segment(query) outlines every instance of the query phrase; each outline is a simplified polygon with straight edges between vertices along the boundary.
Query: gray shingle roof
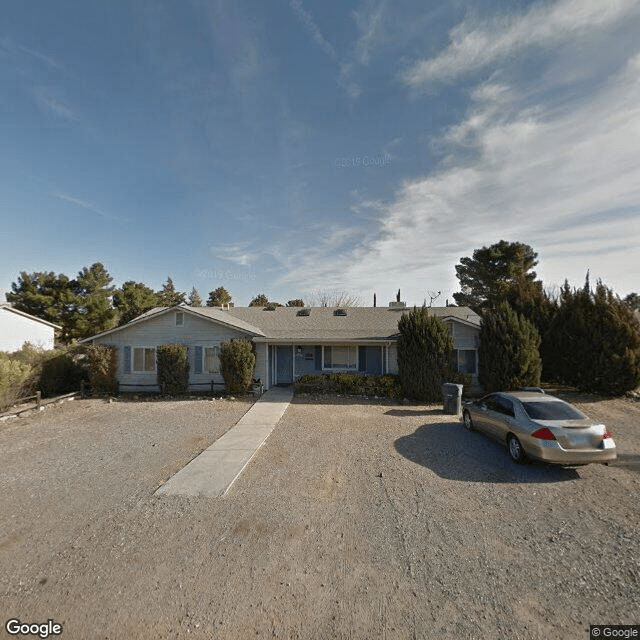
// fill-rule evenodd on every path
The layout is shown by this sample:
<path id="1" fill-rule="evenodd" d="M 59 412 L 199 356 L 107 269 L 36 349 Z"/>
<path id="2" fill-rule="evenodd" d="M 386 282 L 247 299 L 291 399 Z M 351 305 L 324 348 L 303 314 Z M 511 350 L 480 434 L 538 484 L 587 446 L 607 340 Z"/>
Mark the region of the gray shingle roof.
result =
<path id="1" fill-rule="evenodd" d="M 308 316 L 296 315 L 300 308 L 292 307 L 278 307 L 270 312 L 260 307 L 234 307 L 220 312 L 242 320 L 262 330 L 266 337 L 276 340 L 330 340 L 334 339 L 357 340 L 384 340 L 397 335 L 399 317 L 411 309 L 392 309 L 384 307 L 352 307 L 346 309 L 346 316 L 335 315 L 336 307 L 321 307 L 311 308 Z M 479 327 L 480 318 L 468 308 L 460 307 L 436 307 L 428 309 L 435 317 L 456 319 Z M 207 314 L 207 307 L 201 308 Z"/>
<path id="2" fill-rule="evenodd" d="M 314 307 L 309 309 L 309 315 L 302 316 L 298 314 L 300 307 L 278 307 L 273 310 L 267 310 L 263 307 L 233 307 L 224 310 L 217 307 L 185 307 L 185 311 L 218 321 L 258 337 L 264 337 L 271 340 L 293 341 L 368 340 L 384 340 L 392 338 L 398 334 L 398 322 L 402 314 L 410 312 L 410 308 L 368 307 L 346 307 L 346 315 L 335 315 L 336 307 Z M 467 307 L 434 307 L 429 309 L 430 314 L 443 319 L 453 319 L 479 327 L 481 318 Z M 122 327 L 104 333 L 109 333 L 140 322 L 166 310 L 166 307 L 157 307 L 146 312 Z"/>

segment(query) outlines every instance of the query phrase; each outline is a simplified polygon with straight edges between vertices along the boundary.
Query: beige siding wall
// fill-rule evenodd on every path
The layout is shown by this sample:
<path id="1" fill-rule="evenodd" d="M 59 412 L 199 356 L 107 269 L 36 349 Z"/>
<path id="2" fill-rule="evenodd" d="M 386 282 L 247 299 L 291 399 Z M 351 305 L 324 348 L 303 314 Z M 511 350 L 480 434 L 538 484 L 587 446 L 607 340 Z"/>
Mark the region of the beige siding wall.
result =
<path id="1" fill-rule="evenodd" d="M 448 323 L 453 339 L 455 349 L 474 349 L 478 347 L 479 329 L 474 328 L 455 322 Z"/>
<path id="2" fill-rule="evenodd" d="M 125 373 L 124 360 L 124 347 L 154 347 L 169 343 L 178 343 L 186 345 L 189 350 L 190 371 L 189 380 L 193 390 L 207 390 L 206 385 L 197 383 L 224 383 L 220 373 L 211 373 L 204 371 L 199 374 L 195 374 L 195 346 L 207 347 L 219 346 L 223 341 L 234 338 L 250 338 L 247 334 L 223 325 L 184 313 L 182 326 L 176 326 L 175 312 L 169 312 L 158 317 L 123 329 L 115 333 L 95 340 L 95 344 L 107 344 L 116 346 L 118 355 L 118 379 L 124 391 L 139 390 L 153 390 L 155 388 L 143 385 L 156 385 L 156 372 L 137 372 Z"/>

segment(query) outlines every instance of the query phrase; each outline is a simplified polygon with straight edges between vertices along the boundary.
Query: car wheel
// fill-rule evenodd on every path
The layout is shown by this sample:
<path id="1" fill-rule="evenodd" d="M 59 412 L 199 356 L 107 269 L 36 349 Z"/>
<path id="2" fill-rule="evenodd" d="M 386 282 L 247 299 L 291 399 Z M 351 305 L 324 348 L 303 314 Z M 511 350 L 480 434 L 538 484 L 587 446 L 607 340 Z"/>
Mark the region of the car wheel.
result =
<path id="1" fill-rule="evenodd" d="M 469 411 L 465 410 L 463 414 L 463 420 L 465 428 L 469 431 L 473 431 L 474 427 Z"/>
<path id="2" fill-rule="evenodd" d="M 519 440 L 515 435 L 512 434 L 508 436 L 507 443 L 509 454 L 512 459 L 516 462 L 521 464 L 525 461 L 526 455 L 524 450 Z"/>

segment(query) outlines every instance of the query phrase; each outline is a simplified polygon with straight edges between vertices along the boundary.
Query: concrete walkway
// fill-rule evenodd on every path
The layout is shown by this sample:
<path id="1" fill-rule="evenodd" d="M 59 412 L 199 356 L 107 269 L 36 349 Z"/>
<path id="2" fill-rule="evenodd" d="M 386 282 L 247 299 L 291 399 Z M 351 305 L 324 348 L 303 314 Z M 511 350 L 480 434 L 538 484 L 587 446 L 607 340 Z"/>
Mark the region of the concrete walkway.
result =
<path id="1" fill-rule="evenodd" d="M 156 495 L 206 496 L 211 497 L 224 495 L 268 437 L 284 413 L 290 402 L 293 395 L 293 389 L 274 387 L 263 394 L 259 399 L 239 421 L 236 425 L 193 460 L 156 491 Z"/>

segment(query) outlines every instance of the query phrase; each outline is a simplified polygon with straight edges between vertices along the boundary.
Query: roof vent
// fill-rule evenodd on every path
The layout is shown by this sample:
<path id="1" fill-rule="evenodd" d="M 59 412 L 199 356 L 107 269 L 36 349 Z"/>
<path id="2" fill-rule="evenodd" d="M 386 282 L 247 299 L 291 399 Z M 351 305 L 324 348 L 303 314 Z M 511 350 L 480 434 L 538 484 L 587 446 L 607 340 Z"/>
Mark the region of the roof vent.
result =
<path id="1" fill-rule="evenodd" d="M 339 308 L 334 311 L 334 316 L 347 316 L 347 310 L 343 308 Z"/>
<path id="2" fill-rule="evenodd" d="M 296 314 L 298 316 L 310 316 L 310 308 L 302 308 L 298 310 Z"/>

